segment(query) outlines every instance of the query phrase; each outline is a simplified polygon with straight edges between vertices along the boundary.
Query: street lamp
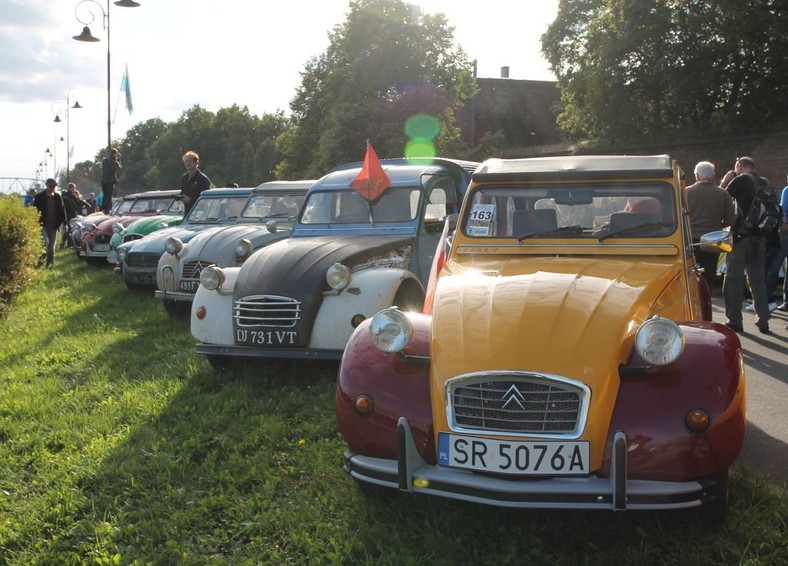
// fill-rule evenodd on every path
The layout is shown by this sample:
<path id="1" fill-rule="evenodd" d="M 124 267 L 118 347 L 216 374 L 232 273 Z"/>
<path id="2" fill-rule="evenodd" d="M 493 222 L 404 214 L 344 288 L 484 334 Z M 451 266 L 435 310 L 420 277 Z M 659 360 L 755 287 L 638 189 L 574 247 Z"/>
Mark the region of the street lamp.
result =
<path id="1" fill-rule="evenodd" d="M 75 89 L 70 89 L 67 92 L 65 111 L 66 125 L 66 149 L 67 163 L 66 180 L 67 186 L 70 182 L 70 155 L 71 151 L 70 140 L 70 109 L 79 109 L 83 108 L 79 103 L 79 101 L 75 101 L 73 105 L 71 105 L 71 92 Z M 57 123 L 62 122 L 58 113 L 53 121 Z"/>
<path id="2" fill-rule="evenodd" d="M 106 9 L 96 0 L 80 0 L 75 7 L 75 17 L 84 27 L 80 35 L 73 36 L 73 39 L 86 42 L 98 42 L 100 40 L 91 34 L 89 26 L 95 19 L 95 15 L 91 9 L 90 4 L 96 6 L 101 10 L 104 29 L 107 35 L 107 156 L 112 147 L 111 132 L 111 55 L 110 32 L 110 2 L 107 0 Z M 118 0 L 113 3 L 121 7 L 137 7 L 141 5 L 133 0 Z M 90 17 L 85 19 L 80 18 L 80 7 L 86 4 L 85 9 Z"/>

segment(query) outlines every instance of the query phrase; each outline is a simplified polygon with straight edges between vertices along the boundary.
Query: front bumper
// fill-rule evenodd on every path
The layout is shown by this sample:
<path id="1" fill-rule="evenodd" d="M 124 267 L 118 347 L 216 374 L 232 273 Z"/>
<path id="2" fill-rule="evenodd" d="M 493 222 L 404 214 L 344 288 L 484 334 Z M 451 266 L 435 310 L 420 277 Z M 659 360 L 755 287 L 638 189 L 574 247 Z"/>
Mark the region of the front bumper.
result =
<path id="1" fill-rule="evenodd" d="M 314 348 L 273 348 L 269 347 L 263 348 L 259 348 L 243 346 L 237 346 L 219 345 L 204 343 L 198 343 L 196 347 L 196 353 L 204 355 L 217 356 L 223 356 L 263 358 L 281 358 L 300 359 L 333 360 L 340 361 L 344 350 L 334 350 Z"/>
<path id="2" fill-rule="evenodd" d="M 420 493 L 504 507 L 527 508 L 603 509 L 612 510 L 642 509 L 661 510 L 697 507 L 706 503 L 714 497 L 714 481 L 706 480 L 677 482 L 641 480 L 627 480 L 627 445 L 625 433 L 619 431 L 614 436 L 610 478 L 596 476 L 517 480 L 473 473 L 425 463 L 418 452 L 407 419 L 401 417 L 398 422 L 397 431 L 398 461 L 369 457 L 349 452 L 344 455 L 344 469 L 356 480 L 413 493 Z M 414 479 L 421 487 L 414 485 Z"/>

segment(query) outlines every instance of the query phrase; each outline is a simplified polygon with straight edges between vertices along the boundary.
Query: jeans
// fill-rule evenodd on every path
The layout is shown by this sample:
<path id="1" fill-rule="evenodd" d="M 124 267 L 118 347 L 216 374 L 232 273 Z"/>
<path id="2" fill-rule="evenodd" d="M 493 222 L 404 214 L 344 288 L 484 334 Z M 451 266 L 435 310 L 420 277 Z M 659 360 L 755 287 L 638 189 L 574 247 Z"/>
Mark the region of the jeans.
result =
<path id="1" fill-rule="evenodd" d="M 766 273 L 766 284 L 767 298 L 771 301 L 775 293 L 780 272 L 783 265 L 788 254 L 788 230 L 780 230 L 780 248 L 772 248 L 767 250 L 765 267 Z M 788 303 L 788 277 L 784 278 L 782 293 L 782 303 Z"/>
<path id="2" fill-rule="evenodd" d="M 58 227 L 44 227 L 42 229 L 42 236 L 46 250 L 46 265 L 49 266 L 54 264 L 54 257 L 55 247 L 57 240 Z"/>
<path id="3" fill-rule="evenodd" d="M 744 275 L 746 274 L 758 319 L 756 325 L 760 328 L 767 327 L 770 314 L 766 293 L 765 272 L 764 262 L 765 258 L 765 238 L 761 236 L 754 236 L 750 235 L 735 243 L 731 252 L 726 255 L 726 272 L 723 283 L 723 295 L 725 306 L 725 312 L 729 323 L 742 326 L 742 307 L 744 292 Z"/>

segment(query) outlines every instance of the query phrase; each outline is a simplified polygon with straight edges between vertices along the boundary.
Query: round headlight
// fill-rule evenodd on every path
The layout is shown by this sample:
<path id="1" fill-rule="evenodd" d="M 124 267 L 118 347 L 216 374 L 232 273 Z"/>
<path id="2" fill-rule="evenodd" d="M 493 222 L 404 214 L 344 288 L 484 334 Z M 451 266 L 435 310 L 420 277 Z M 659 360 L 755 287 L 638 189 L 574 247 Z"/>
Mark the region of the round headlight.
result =
<path id="1" fill-rule="evenodd" d="M 112 228 L 113 232 L 117 234 L 122 232 L 123 230 L 124 232 L 124 226 L 119 222 L 114 224 Z"/>
<path id="2" fill-rule="evenodd" d="M 219 268 L 215 266 L 210 266 L 203 269 L 200 274 L 200 282 L 202 286 L 209 290 L 214 290 L 219 289 L 224 282 L 225 278 L 223 271 Z"/>
<path id="3" fill-rule="evenodd" d="M 127 248 L 123 247 L 119 247 L 117 251 L 117 255 L 119 263 L 120 262 L 124 262 L 127 255 Z"/>
<path id="4" fill-rule="evenodd" d="M 87 222 L 84 227 L 85 230 L 87 231 L 91 231 L 95 230 L 96 226 L 96 224 L 92 222 Z"/>
<path id="5" fill-rule="evenodd" d="M 166 252 L 172 255 L 177 255 L 183 248 L 183 244 L 181 240 L 175 237 L 169 237 L 165 242 L 164 248 Z"/>
<path id="6" fill-rule="evenodd" d="M 370 334 L 371 340 L 374 346 L 384 352 L 393 353 L 403 350 L 411 340 L 413 333 L 413 329 L 408 317 L 394 306 L 376 313 L 370 321 Z"/>
<path id="7" fill-rule="evenodd" d="M 237 242 L 235 248 L 235 253 L 237 257 L 245 257 L 251 254 L 253 250 L 253 245 L 251 241 L 247 238 L 243 238 Z"/>
<path id="8" fill-rule="evenodd" d="M 650 364 L 662 366 L 673 363 L 683 352 L 685 341 L 682 331 L 673 321 L 655 316 L 655 317 L 647 321 L 638 329 L 635 339 L 635 347 L 637 352 L 644 361 Z"/>
<path id="9" fill-rule="evenodd" d="M 345 288 L 350 284 L 351 278 L 351 274 L 350 269 L 340 263 L 336 263 L 328 268 L 326 275 L 326 281 L 331 288 L 337 290 L 341 290 Z"/>

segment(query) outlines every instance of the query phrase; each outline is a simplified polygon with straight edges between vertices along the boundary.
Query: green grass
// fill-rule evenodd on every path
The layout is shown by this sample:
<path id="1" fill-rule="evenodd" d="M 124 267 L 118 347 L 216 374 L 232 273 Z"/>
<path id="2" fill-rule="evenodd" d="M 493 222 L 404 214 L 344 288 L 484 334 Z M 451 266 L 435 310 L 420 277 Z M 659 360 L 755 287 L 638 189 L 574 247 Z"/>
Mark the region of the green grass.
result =
<path id="1" fill-rule="evenodd" d="M 693 513 L 517 511 L 417 496 L 364 500 L 339 465 L 344 446 L 336 427 L 333 406 L 335 366 L 261 362 L 233 376 L 216 373 L 203 358 L 195 355 L 187 320 L 171 319 L 153 296 L 131 293 L 110 269 L 91 267 L 60 250 L 54 271 L 41 271 L 30 288 L 18 296 L 0 330 L 0 564 L 376 564 L 404 565 L 465 564 L 607 565 L 612 564 L 788 564 L 788 502 L 780 492 L 746 469 L 732 476 L 734 498 L 728 522 L 718 532 L 704 527 Z"/>

